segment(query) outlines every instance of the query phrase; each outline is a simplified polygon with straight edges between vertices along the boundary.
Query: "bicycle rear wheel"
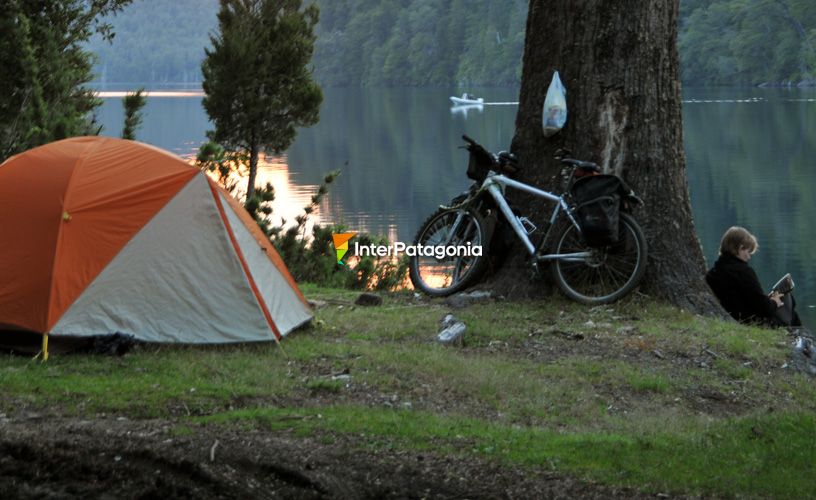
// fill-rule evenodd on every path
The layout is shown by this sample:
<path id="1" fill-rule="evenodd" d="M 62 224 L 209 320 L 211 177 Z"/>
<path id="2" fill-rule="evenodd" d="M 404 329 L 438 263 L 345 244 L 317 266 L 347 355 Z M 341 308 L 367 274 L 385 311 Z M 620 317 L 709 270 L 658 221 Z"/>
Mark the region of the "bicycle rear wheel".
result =
<path id="1" fill-rule="evenodd" d="M 462 210 L 440 209 L 429 217 L 419 230 L 414 241 L 415 245 L 435 250 L 434 255 L 412 255 L 409 261 L 409 276 L 415 288 L 433 296 L 446 296 L 457 292 L 477 282 L 487 268 L 486 250 L 488 245 L 487 227 L 483 218 L 473 210 Z M 467 248 L 482 247 L 481 255 L 461 255 L 467 252 L 461 251 L 459 255 L 449 255 L 442 253 L 446 247 L 458 247 Z"/>
<path id="2" fill-rule="evenodd" d="M 620 213 L 620 219 L 618 243 L 602 248 L 592 248 L 586 245 L 576 227 L 570 223 L 556 239 L 555 254 L 565 254 L 588 252 L 590 257 L 579 260 L 553 260 L 551 267 L 554 280 L 566 296 L 581 303 L 592 305 L 609 303 L 618 300 L 628 294 L 638 285 L 645 271 L 647 255 L 647 244 L 641 229 L 633 218 L 625 213 Z"/>

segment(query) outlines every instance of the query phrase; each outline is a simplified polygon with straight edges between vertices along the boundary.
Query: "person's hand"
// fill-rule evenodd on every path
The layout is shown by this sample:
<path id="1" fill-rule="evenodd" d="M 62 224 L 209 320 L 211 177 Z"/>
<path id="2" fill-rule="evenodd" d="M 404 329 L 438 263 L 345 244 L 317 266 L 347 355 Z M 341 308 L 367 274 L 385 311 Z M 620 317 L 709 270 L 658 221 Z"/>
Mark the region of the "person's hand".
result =
<path id="1" fill-rule="evenodd" d="M 784 304 L 782 300 L 782 295 L 778 292 L 772 292 L 769 297 L 772 300 L 776 303 L 777 307 L 782 307 Z"/>

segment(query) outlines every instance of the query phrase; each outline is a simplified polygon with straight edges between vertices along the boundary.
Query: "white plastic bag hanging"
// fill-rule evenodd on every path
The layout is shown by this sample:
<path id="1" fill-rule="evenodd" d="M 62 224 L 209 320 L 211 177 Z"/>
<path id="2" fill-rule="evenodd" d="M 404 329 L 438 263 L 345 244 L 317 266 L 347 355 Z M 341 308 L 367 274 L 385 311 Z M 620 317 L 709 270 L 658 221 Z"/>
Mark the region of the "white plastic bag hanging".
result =
<path id="1" fill-rule="evenodd" d="M 543 130 L 545 137 L 550 137 L 559 131 L 563 128 L 567 118 L 566 91 L 560 79 L 558 71 L 555 71 L 544 102 L 542 118 Z"/>

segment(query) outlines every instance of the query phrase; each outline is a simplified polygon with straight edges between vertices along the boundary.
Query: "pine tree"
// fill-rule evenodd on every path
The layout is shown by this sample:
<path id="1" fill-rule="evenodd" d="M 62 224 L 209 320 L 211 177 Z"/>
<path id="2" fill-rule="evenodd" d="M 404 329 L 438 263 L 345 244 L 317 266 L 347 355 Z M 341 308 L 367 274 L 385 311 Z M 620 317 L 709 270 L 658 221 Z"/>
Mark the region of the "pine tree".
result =
<path id="1" fill-rule="evenodd" d="M 125 116 L 124 121 L 124 125 L 122 133 L 122 138 L 131 140 L 135 140 L 135 133 L 142 122 L 142 114 L 141 110 L 146 103 L 146 98 L 144 94 L 144 88 L 140 88 L 135 93 L 130 93 L 123 98 L 123 105 Z"/>
<path id="2" fill-rule="evenodd" d="M 49 2 L 31 2 L 19 0 L 6 0 L 0 3 L 0 65 L 5 70 L 0 82 L 0 159 L 44 143 L 67 137 L 99 132 L 89 114 L 101 103 L 84 85 L 92 79 L 92 54 L 83 49 L 83 45 L 95 31 L 110 39 L 113 35 L 110 25 L 98 21 L 103 16 L 120 10 L 132 0 L 65 0 Z"/>
<path id="3" fill-rule="evenodd" d="M 303 9 L 301 0 L 221 0 L 218 34 L 211 37 L 212 49 L 208 49 L 202 66 L 205 109 L 215 126 L 210 138 L 232 150 L 243 150 L 248 152 L 250 164 L 247 192 L 247 204 L 251 204 L 254 193 L 258 162 L 261 149 L 278 155 L 290 146 L 296 136 L 296 127 L 312 125 L 317 122 L 323 93 L 314 81 L 308 64 L 311 59 L 315 37 L 314 28 L 318 20 L 318 8 L 312 4 Z"/>

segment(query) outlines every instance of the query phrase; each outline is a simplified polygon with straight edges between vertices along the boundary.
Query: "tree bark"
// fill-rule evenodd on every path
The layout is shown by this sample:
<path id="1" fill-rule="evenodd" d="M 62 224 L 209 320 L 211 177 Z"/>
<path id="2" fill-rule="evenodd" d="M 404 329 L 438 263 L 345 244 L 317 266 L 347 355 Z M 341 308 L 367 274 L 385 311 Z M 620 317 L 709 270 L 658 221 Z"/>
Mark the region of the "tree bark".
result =
<path id="1" fill-rule="evenodd" d="M 641 284 L 640 291 L 693 311 L 721 315 L 725 314 L 704 281 L 705 265 L 702 250 L 693 225 L 685 168 L 683 144 L 678 52 L 676 46 L 679 0 L 548 0 L 530 0 L 526 34 L 519 107 L 512 149 L 519 157 L 523 169 L 519 180 L 560 193 L 561 185 L 559 174 L 562 165 L 552 157 L 558 148 L 569 148 L 575 158 L 597 162 L 607 172 L 621 176 L 647 203 L 633 214 L 644 230 L 649 246 L 647 273 Z M 568 119 L 564 129 L 549 139 L 542 135 L 542 107 L 553 73 L 557 69 L 567 90 Z M 528 268 L 516 257 L 494 278 L 493 287 L 504 293 L 529 295 L 538 285 L 527 280 Z M 524 214 L 538 214 L 540 223 L 552 211 L 551 202 L 510 191 L 511 200 Z"/>
<path id="2" fill-rule="evenodd" d="M 246 201 L 245 204 L 249 204 L 254 194 L 257 174 L 257 169 L 259 157 L 259 146 L 253 142 L 253 143 L 250 147 L 250 160 L 248 180 Z"/>

